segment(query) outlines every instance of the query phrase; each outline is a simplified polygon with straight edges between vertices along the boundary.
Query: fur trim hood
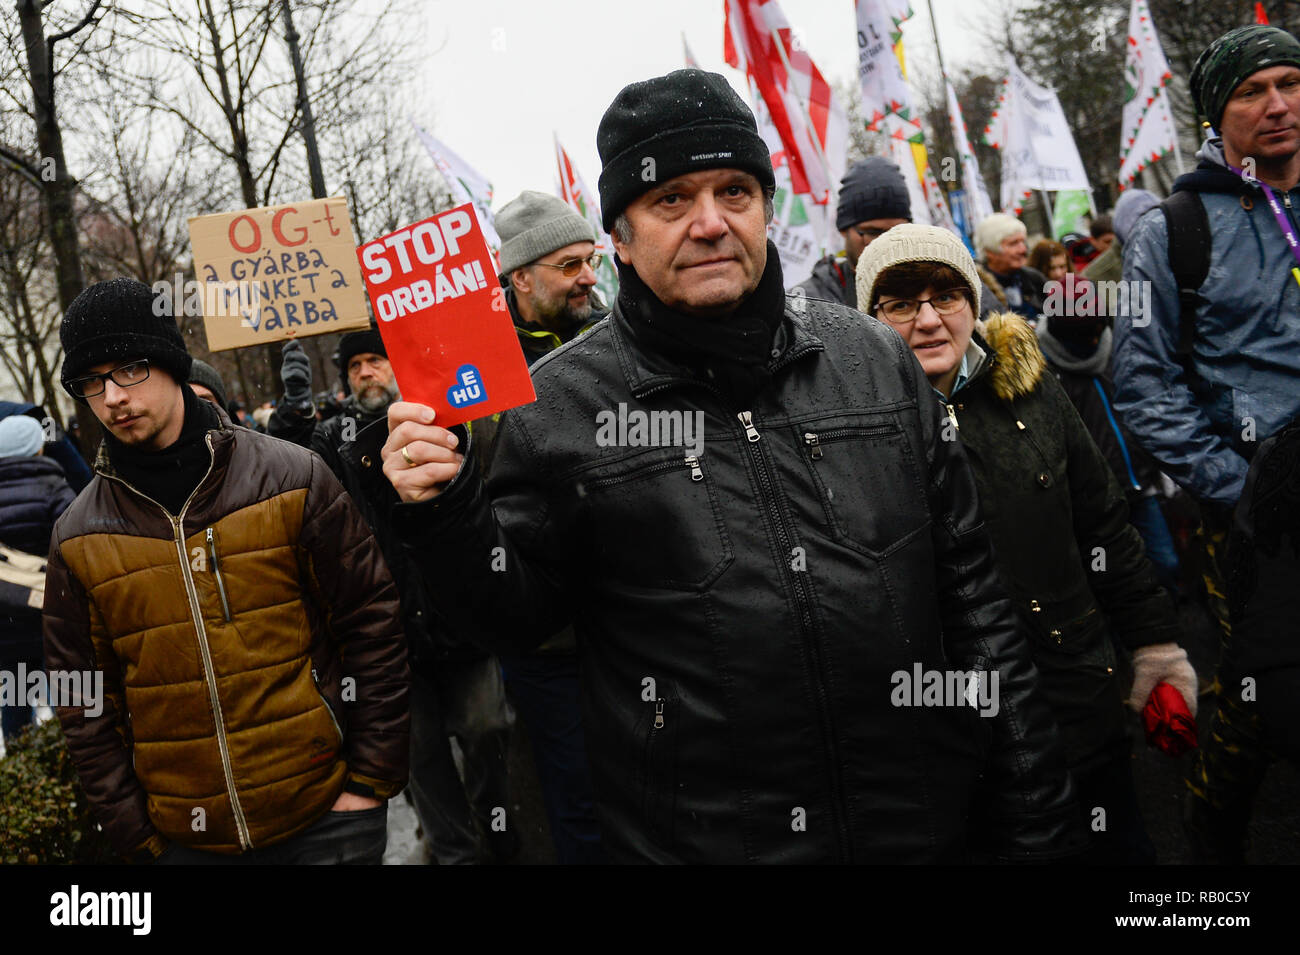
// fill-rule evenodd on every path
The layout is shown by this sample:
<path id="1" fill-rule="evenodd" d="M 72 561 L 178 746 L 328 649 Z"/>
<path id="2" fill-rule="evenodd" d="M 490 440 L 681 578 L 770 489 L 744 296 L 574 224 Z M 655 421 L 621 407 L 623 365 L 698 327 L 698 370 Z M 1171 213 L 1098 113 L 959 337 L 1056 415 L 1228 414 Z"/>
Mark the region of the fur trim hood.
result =
<path id="1" fill-rule="evenodd" d="M 1010 312 L 990 314 L 987 319 L 976 321 L 975 330 L 992 352 L 990 373 L 993 392 L 1000 400 L 1009 401 L 1024 397 L 1036 389 L 1047 367 L 1046 361 L 1033 328 L 1020 316 Z M 982 360 L 970 373 L 972 381 L 983 369 Z"/>

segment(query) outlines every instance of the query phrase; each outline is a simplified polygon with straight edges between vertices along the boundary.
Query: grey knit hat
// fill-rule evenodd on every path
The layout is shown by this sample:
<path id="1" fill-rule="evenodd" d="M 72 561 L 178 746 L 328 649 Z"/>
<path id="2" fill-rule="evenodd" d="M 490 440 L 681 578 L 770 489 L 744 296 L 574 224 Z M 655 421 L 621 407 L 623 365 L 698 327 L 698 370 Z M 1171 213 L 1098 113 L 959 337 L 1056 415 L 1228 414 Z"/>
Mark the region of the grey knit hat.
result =
<path id="1" fill-rule="evenodd" d="M 860 256 L 856 269 L 856 282 L 858 309 L 867 314 L 875 285 L 879 277 L 886 269 L 899 264 L 918 261 L 944 264 L 951 267 L 963 277 L 971 293 L 974 310 L 978 316 L 982 285 L 973 260 L 961 240 L 948 229 L 926 225 L 909 223 L 894 227 L 869 244 Z"/>
<path id="2" fill-rule="evenodd" d="M 525 191 L 505 205 L 495 217 L 495 227 L 502 241 L 500 252 L 501 276 L 507 276 L 516 269 L 535 261 L 543 256 L 576 242 L 596 242 L 593 227 L 569 205 L 557 197 L 534 191 Z"/>

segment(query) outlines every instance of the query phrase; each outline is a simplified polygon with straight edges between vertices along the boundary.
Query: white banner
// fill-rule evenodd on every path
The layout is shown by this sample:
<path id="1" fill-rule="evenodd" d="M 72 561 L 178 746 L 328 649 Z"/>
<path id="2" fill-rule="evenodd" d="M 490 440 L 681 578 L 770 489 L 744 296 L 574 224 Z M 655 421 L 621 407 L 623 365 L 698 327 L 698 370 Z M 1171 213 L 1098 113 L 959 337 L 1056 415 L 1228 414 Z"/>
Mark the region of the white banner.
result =
<path id="1" fill-rule="evenodd" d="M 1011 60 L 1009 64 L 1009 80 L 1006 92 L 1005 115 L 1005 142 L 1002 148 L 1002 205 L 1004 212 L 1015 206 L 1025 190 L 1056 191 L 1070 189 L 1090 189 L 1080 156 L 1056 94 L 1027 78 Z"/>
<path id="2" fill-rule="evenodd" d="M 413 122 L 416 133 L 430 155 L 452 194 L 455 204 L 460 205 L 470 201 L 478 214 L 485 238 L 494 256 L 499 252 L 501 241 L 494 227 L 494 218 L 490 207 L 493 194 L 492 184 L 442 142 Z"/>
<path id="3" fill-rule="evenodd" d="M 858 69 L 864 116 L 869 131 L 891 134 L 902 128 L 906 139 L 919 143 L 922 130 L 919 121 L 912 113 L 910 90 L 893 47 L 897 41 L 899 28 L 907 4 L 892 0 L 856 0 L 857 40 L 859 54 Z"/>

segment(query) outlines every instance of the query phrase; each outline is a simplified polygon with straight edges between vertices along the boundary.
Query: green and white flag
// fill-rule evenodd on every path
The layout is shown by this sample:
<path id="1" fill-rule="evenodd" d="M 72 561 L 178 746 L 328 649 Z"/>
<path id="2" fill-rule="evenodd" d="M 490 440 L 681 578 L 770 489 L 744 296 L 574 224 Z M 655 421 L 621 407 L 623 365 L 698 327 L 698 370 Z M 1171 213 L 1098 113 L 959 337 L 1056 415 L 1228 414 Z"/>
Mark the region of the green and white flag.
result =
<path id="1" fill-rule="evenodd" d="M 1057 193 L 1052 226 L 1053 235 L 1058 240 L 1071 232 L 1086 233 L 1087 229 L 1083 219 L 1090 214 L 1089 192 L 1082 190 L 1070 190 Z"/>

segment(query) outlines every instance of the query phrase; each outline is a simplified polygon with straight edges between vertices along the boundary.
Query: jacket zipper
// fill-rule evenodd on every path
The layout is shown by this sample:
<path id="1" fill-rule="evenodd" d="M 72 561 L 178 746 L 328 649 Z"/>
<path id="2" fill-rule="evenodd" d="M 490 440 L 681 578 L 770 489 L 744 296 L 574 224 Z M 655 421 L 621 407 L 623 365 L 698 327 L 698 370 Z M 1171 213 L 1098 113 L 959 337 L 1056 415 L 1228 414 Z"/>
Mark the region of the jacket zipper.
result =
<path id="1" fill-rule="evenodd" d="M 813 604 L 804 575 L 791 571 L 789 575 L 800 617 L 805 661 L 813 680 L 817 699 L 819 721 L 824 750 L 829 756 L 832 810 L 838 838 L 838 848 L 842 862 L 852 862 L 852 854 L 846 820 L 847 812 L 828 694 L 823 677 L 825 666 L 817 639 L 812 609 Z M 782 554 L 792 551 L 791 536 L 777 502 L 776 490 L 761 442 L 761 436 L 754 424 L 752 411 L 741 411 L 736 415 L 745 430 L 750 455 L 759 478 L 760 493 L 779 537 L 779 547 Z M 782 574 L 788 572 L 783 565 Z"/>
<path id="2" fill-rule="evenodd" d="M 320 687 L 320 684 L 316 668 L 312 668 L 311 673 L 315 687 L 330 717 L 340 741 L 340 745 L 342 745 L 344 738 L 343 732 L 340 724 L 329 701 Z"/>
<path id="3" fill-rule="evenodd" d="M 959 431 L 960 427 L 953 404 L 950 402 L 945 402 L 945 406 L 949 417 L 955 429 Z"/>
<path id="4" fill-rule="evenodd" d="M 217 692 L 215 674 L 202 615 L 186 552 L 183 530 L 183 519 L 190 502 L 211 473 L 215 462 L 210 431 L 204 437 L 210 456 L 208 468 L 204 476 L 184 503 L 179 516 L 173 516 L 160 503 L 144 494 L 119 477 L 104 474 L 159 508 L 171 523 L 191 613 L 194 622 L 214 716 L 218 746 L 232 808 L 242 848 L 251 849 L 252 845 L 245 818 L 235 789 L 233 773 L 220 702 Z"/>
<path id="5" fill-rule="evenodd" d="M 220 569 L 218 556 L 215 545 L 214 534 L 214 529 L 210 526 L 206 531 L 206 540 L 222 605 L 225 622 L 231 622 L 232 619 L 222 574 Z"/>

